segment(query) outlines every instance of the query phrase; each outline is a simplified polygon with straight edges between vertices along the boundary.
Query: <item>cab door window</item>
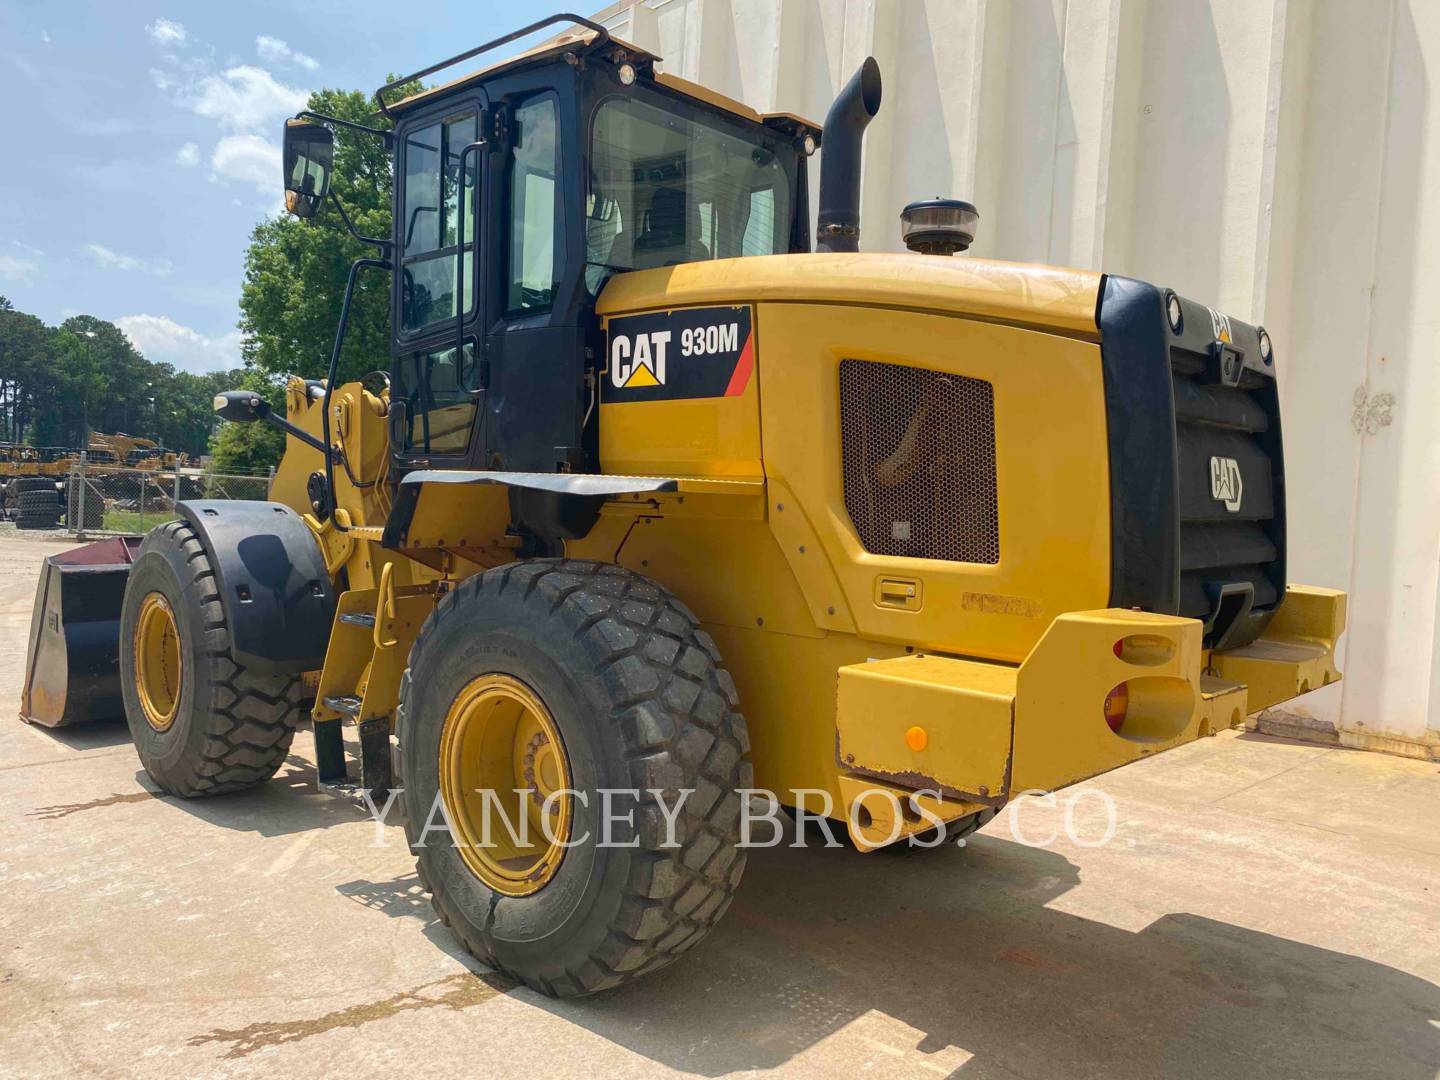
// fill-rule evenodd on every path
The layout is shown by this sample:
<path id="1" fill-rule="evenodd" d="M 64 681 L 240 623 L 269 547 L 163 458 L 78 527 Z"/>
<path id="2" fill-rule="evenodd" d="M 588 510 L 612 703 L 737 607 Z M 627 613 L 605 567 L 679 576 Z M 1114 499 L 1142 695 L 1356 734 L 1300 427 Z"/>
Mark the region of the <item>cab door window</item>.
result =
<path id="1" fill-rule="evenodd" d="M 509 189 L 510 216 L 509 231 L 509 266 L 506 314 L 515 317 L 547 311 L 553 306 L 558 279 L 557 238 L 560 234 L 556 211 L 559 162 L 557 107 L 555 95 L 547 94 L 527 101 L 514 110 L 514 148 Z"/>
<path id="2" fill-rule="evenodd" d="M 454 346 L 417 352 L 400 359 L 391 386 L 392 401 L 404 401 L 406 421 L 404 435 L 405 450 L 419 453 L 443 455 L 462 454 L 467 450 L 478 402 L 467 386 L 474 359 L 473 344 L 466 342 L 460 365 Z"/>
<path id="3" fill-rule="evenodd" d="M 477 117 L 473 110 L 410 132 L 404 140 L 404 186 L 401 246 L 402 281 L 401 334 L 410 334 L 456 316 L 455 274 L 461 192 L 466 199 L 464 248 L 472 252 L 477 231 L 476 179 L 481 160 L 478 151 L 466 156 L 463 177 L 460 166 L 461 151 L 478 137 Z M 475 293 L 473 257 L 461 259 L 464 269 L 463 305 L 467 314 L 473 310 Z"/>

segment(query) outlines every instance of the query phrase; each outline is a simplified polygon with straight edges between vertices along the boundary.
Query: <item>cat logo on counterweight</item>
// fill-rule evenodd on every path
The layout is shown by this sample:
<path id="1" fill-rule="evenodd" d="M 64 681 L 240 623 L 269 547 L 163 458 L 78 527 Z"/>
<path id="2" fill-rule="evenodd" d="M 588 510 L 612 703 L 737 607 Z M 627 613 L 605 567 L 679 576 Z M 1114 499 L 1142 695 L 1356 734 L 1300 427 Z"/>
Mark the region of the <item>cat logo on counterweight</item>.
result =
<path id="1" fill-rule="evenodd" d="M 1213 456 L 1209 460 L 1211 493 L 1213 499 L 1224 503 L 1228 512 L 1235 513 L 1239 511 L 1243 494 L 1243 479 L 1238 462 L 1234 458 Z"/>

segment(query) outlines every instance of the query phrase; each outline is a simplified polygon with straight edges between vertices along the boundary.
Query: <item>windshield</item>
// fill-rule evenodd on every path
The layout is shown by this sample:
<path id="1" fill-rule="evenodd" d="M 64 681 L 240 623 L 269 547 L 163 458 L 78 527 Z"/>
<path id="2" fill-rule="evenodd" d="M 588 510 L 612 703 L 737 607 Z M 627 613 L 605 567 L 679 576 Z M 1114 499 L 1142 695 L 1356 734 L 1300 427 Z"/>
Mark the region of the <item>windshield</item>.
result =
<path id="1" fill-rule="evenodd" d="M 599 108 L 593 125 L 587 217 L 587 281 L 593 292 L 610 272 L 664 266 L 700 260 L 780 253 L 789 250 L 796 160 L 794 151 L 781 138 L 727 124 L 686 103 L 667 101 L 663 109 L 632 97 L 607 99 Z"/>

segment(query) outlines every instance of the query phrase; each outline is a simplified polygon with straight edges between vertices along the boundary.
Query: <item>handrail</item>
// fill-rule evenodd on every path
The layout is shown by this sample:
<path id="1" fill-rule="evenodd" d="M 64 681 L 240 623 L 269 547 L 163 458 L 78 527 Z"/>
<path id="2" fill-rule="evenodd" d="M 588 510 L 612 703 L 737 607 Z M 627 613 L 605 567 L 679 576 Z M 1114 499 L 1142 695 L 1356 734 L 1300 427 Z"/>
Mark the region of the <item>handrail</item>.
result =
<path id="1" fill-rule="evenodd" d="M 559 13 L 543 19 L 446 60 L 409 75 L 390 81 L 375 92 L 375 98 L 382 114 L 393 121 L 383 95 L 396 87 L 425 77 L 443 69 L 519 39 L 547 26 L 560 22 L 573 23 L 594 31 L 597 35 L 592 47 L 602 47 L 610 41 L 609 31 L 602 25 L 587 18 L 571 13 Z"/>
<path id="2" fill-rule="evenodd" d="M 394 563 L 391 559 L 383 564 L 377 592 L 377 601 L 372 636 L 374 648 L 378 651 L 393 648 L 397 643 L 397 639 L 385 636 L 389 623 L 395 619 L 395 597 L 392 579 Z"/>
<path id="3" fill-rule="evenodd" d="M 468 309 L 465 300 L 464 273 L 466 266 L 466 206 L 468 201 L 465 189 L 467 155 L 487 147 L 487 141 L 483 136 L 469 144 L 461 151 L 458 168 L 457 229 L 457 248 L 455 264 L 455 304 L 456 308 L 455 367 L 462 389 L 472 393 L 481 388 L 471 388 L 463 379 L 465 368 L 463 349 L 464 341 L 464 327 Z M 476 205 L 476 238 L 470 249 L 470 263 L 476 264 L 482 238 L 479 226 L 483 205 L 481 188 L 482 168 L 478 162 L 474 190 Z M 478 305 L 484 294 L 484 283 L 481 279 L 481 268 L 477 266 L 474 294 Z M 481 361 L 480 348 L 478 342 L 474 354 L 477 370 Z"/>
<path id="4" fill-rule="evenodd" d="M 322 404 L 322 437 L 325 444 L 325 469 L 327 509 L 336 529 L 342 532 L 349 531 L 348 525 L 341 523 L 337 515 L 338 504 L 334 478 L 334 445 L 331 437 L 330 406 L 342 348 L 346 333 L 353 292 L 359 270 L 367 268 L 393 269 L 389 260 L 372 258 L 359 258 L 352 263 L 349 273 L 328 368 Z"/>

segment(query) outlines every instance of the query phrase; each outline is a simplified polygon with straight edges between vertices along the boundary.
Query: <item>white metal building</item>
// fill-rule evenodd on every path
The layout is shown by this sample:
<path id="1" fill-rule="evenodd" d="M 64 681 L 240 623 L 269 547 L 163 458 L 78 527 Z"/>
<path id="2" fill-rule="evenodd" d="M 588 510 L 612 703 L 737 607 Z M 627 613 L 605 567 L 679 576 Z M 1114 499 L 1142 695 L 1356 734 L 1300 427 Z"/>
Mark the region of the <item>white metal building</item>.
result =
<path id="1" fill-rule="evenodd" d="M 1143 277 L 1268 328 L 1276 344 L 1285 413 L 1291 580 L 1348 589 L 1350 628 L 1340 650 L 1346 681 L 1297 702 L 1321 726 L 1338 726 L 1342 743 L 1440 757 L 1440 342 L 1440 119 L 1430 107 L 1429 69 L 1440 64 L 1440 4 L 1430 0 L 622 0 L 597 16 L 616 34 L 664 57 L 664 68 L 766 111 L 792 111 L 821 121 L 835 94 L 868 54 L 878 58 L 885 80 L 882 110 L 866 134 L 861 249 L 901 250 L 898 209 L 912 199 L 941 195 L 970 199 L 982 212 L 975 255 L 1078 266 Z"/>

